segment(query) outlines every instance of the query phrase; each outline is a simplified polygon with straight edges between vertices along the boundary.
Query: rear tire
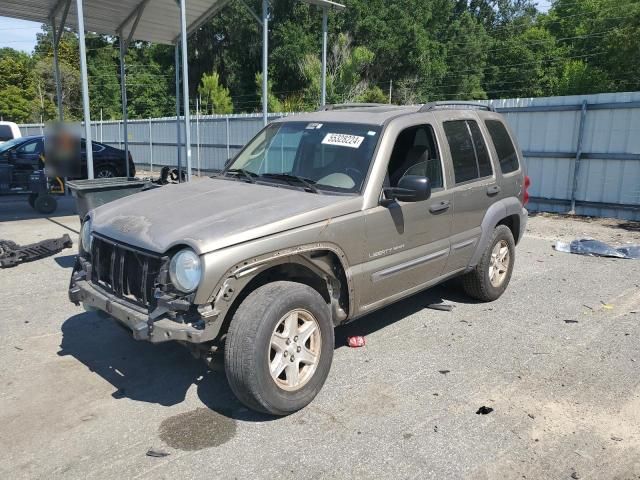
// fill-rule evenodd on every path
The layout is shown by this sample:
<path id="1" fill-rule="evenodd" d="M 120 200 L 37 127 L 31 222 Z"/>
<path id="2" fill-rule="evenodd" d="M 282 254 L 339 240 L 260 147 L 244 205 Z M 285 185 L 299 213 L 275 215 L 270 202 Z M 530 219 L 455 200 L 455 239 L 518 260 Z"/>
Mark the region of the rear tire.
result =
<path id="1" fill-rule="evenodd" d="M 478 300 L 486 302 L 495 300 L 501 296 L 507 288 L 512 274 L 515 261 L 515 242 L 511 231 L 506 225 L 498 225 L 494 230 L 492 237 L 477 266 L 470 272 L 462 276 L 462 283 L 464 291 L 470 296 Z"/>
<path id="2" fill-rule="evenodd" d="M 94 175 L 94 178 L 98 179 L 99 178 L 113 178 L 117 176 L 117 173 L 115 168 L 109 165 L 101 165 L 97 167 L 97 168 Z"/>
<path id="3" fill-rule="evenodd" d="M 247 296 L 234 315 L 227 334 L 225 349 L 225 369 L 231 389 L 241 402 L 251 409 L 274 415 L 288 415 L 303 408 L 313 400 L 325 382 L 331 366 L 334 347 L 334 332 L 328 305 L 317 291 L 306 285 L 294 282 L 278 281 L 260 287 Z"/>
<path id="4" fill-rule="evenodd" d="M 50 214 L 54 212 L 57 207 L 57 201 L 52 195 L 46 194 L 40 194 L 35 199 L 33 208 L 38 212 L 44 214 Z"/>

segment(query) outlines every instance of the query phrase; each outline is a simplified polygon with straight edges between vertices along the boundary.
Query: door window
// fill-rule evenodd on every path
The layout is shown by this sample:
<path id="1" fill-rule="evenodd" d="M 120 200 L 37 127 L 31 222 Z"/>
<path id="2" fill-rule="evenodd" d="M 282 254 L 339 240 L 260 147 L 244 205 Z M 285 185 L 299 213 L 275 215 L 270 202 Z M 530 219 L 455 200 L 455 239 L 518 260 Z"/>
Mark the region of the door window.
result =
<path id="1" fill-rule="evenodd" d="M 444 188 L 441 161 L 438 154 L 437 145 L 433 129 L 430 125 L 418 125 L 403 130 L 398 136 L 391 155 L 388 168 L 388 182 L 391 187 L 396 187 L 401 178 L 408 175 L 427 176 L 430 180 L 432 189 Z"/>
<path id="2" fill-rule="evenodd" d="M 497 153 L 501 170 L 503 174 L 513 172 L 519 169 L 519 164 L 517 154 L 514 145 L 506 128 L 502 122 L 497 120 L 486 120 L 485 124 L 489 132 Z"/>
<path id="3" fill-rule="evenodd" d="M 36 140 L 31 142 L 26 143 L 18 148 L 17 152 L 21 154 L 34 154 L 39 153 L 38 144 L 39 146 L 39 141 Z"/>
<path id="4" fill-rule="evenodd" d="M 456 184 L 457 184 L 493 175 L 490 159 L 487 148 L 479 128 L 476 122 L 472 120 L 457 120 L 444 122 L 444 129 L 449 145 L 453 163 Z"/>

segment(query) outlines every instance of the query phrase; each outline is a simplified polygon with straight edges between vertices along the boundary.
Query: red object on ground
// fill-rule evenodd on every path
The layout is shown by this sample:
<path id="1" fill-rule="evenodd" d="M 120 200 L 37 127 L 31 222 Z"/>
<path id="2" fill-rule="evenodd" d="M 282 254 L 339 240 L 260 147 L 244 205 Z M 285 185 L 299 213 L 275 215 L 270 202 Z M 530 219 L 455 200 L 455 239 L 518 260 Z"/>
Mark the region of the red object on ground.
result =
<path id="1" fill-rule="evenodd" d="M 364 347 L 366 342 L 365 343 L 365 338 L 362 336 L 350 336 L 352 337 L 348 337 L 348 343 L 349 347 L 354 348 Z"/>

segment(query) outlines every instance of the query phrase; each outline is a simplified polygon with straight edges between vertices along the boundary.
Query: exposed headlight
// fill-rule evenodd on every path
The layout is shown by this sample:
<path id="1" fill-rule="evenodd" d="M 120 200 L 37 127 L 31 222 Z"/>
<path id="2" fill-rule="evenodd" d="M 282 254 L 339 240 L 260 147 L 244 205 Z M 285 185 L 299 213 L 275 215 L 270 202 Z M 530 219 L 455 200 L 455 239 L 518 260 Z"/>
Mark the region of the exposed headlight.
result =
<path id="1" fill-rule="evenodd" d="M 81 249 L 87 253 L 91 253 L 92 239 L 93 239 L 91 231 L 91 220 L 89 217 L 82 226 L 80 234 L 80 243 Z"/>
<path id="2" fill-rule="evenodd" d="M 169 269 L 170 277 L 173 286 L 185 293 L 193 292 L 199 285 L 201 278 L 201 263 L 200 258 L 192 249 L 183 249 L 175 254 L 171 260 Z"/>

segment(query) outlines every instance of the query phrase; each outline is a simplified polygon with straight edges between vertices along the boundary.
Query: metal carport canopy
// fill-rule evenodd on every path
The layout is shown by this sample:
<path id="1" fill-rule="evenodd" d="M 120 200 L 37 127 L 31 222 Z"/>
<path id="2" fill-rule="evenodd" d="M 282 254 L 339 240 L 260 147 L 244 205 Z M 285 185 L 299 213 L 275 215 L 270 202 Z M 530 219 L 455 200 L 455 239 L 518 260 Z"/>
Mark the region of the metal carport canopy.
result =
<path id="1" fill-rule="evenodd" d="M 57 45 L 63 28 L 70 27 L 76 30 L 79 36 L 80 64 L 88 178 L 92 179 L 94 174 L 91 129 L 85 37 L 86 31 L 109 35 L 118 35 L 120 46 L 121 83 L 126 159 L 128 154 L 126 100 L 126 77 L 124 65 L 124 53 L 131 39 L 162 44 L 174 44 L 176 51 L 176 94 L 177 114 L 176 119 L 178 140 L 180 135 L 179 94 L 179 42 L 182 50 L 182 67 L 187 179 L 191 180 L 191 158 L 187 50 L 187 36 L 204 22 L 227 5 L 230 0 L 111 0 L 3 0 L 0 4 L 0 16 L 15 18 L 50 24 L 53 29 L 54 61 L 59 119 L 63 120 L 57 54 Z M 180 141 L 178 141 L 178 166 L 180 170 Z M 76 8 L 70 8 L 73 2 Z M 128 175 L 129 169 L 126 161 Z"/>
<path id="2" fill-rule="evenodd" d="M 143 6 L 144 10 L 133 35 L 134 40 L 165 44 L 175 44 L 180 35 L 180 9 L 175 0 L 120 0 L 116 1 L 100 0 L 83 0 L 84 18 L 84 26 L 86 31 L 115 36 L 121 28 L 125 35 L 129 33 L 139 7 Z M 60 18 L 65 4 L 65 0 L 1 0 L 0 5 L 0 16 L 4 16 L 49 24 L 52 14 Z M 186 14 L 187 33 L 191 33 L 209 18 L 227 5 L 231 0 L 187 0 Z M 66 24 L 76 30 L 78 25 L 75 8 L 71 8 L 68 13 Z"/>
<path id="3" fill-rule="evenodd" d="M 120 46 L 120 60 L 125 150 L 128 156 L 126 97 L 126 75 L 124 65 L 124 55 L 130 41 L 136 40 L 175 45 L 176 55 L 176 124 L 180 124 L 179 99 L 179 43 L 181 43 L 185 137 L 185 146 L 187 162 L 187 179 L 191 180 L 191 158 L 187 52 L 187 36 L 228 4 L 229 0 L 26 0 L 0 0 L 0 16 L 15 18 L 50 24 L 53 28 L 54 58 L 59 118 L 63 119 L 57 57 L 57 47 L 63 28 L 70 27 L 76 30 L 79 36 L 81 77 L 86 142 L 88 177 L 93 179 L 93 158 L 91 146 L 91 137 L 85 31 L 108 35 L 118 35 Z M 268 111 L 268 38 L 269 0 L 262 0 L 262 19 L 249 8 L 252 14 L 261 24 L 263 31 L 263 83 L 262 88 L 263 118 L 266 126 Z M 320 104 L 324 105 L 326 97 L 327 41 L 327 10 L 332 7 L 341 10 L 346 6 L 330 0 L 301 0 L 323 8 L 322 96 Z M 178 167 L 181 168 L 180 155 L 180 128 L 178 125 Z M 73 2 L 76 8 L 70 8 Z"/>

